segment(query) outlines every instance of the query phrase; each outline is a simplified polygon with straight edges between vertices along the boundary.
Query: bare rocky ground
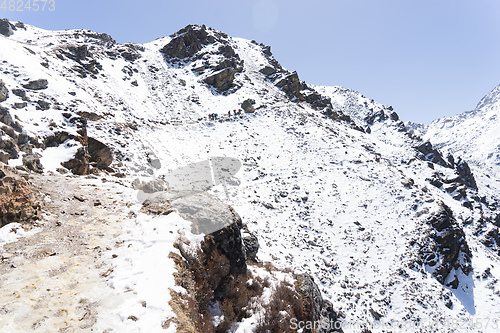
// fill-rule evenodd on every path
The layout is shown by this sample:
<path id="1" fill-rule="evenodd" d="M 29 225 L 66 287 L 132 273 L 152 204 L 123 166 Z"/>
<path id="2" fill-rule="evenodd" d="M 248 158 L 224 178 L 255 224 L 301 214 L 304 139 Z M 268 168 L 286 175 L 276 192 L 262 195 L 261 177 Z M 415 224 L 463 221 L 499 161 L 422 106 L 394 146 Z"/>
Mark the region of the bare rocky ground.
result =
<path id="1" fill-rule="evenodd" d="M 88 177 L 66 176 L 53 174 L 43 175 L 31 174 L 30 181 L 44 202 L 41 218 L 25 228 L 39 230 L 33 234 L 3 245 L 0 249 L 1 256 L 0 269 L 0 331 L 5 332 L 75 332 L 98 331 L 93 328 L 99 317 L 105 317 L 104 309 L 112 307 L 111 301 L 113 290 L 106 284 L 106 279 L 112 272 L 113 249 L 121 245 L 116 240 L 120 232 L 120 222 L 132 217 L 127 216 L 127 208 L 133 201 L 131 197 L 124 194 L 125 187 L 93 176 Z"/>

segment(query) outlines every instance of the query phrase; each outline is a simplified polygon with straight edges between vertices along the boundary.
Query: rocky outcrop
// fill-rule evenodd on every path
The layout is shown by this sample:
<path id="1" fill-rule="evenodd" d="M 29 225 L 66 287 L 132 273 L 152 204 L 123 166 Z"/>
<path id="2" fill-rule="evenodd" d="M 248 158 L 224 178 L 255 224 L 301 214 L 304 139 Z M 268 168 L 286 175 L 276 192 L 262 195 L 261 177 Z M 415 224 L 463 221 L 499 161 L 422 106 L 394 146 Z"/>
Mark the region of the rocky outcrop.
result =
<path id="1" fill-rule="evenodd" d="M 0 166 L 0 221 L 2 226 L 12 222 L 29 222 L 39 217 L 41 204 L 38 202 L 36 197 L 29 182 L 20 175 L 17 170 L 4 166 Z"/>
<path id="2" fill-rule="evenodd" d="M 0 102 L 2 102 L 6 100 L 8 98 L 9 94 L 8 90 L 3 81 L 0 78 Z"/>
<path id="3" fill-rule="evenodd" d="M 69 170 L 74 174 L 79 175 L 85 175 L 89 174 L 90 168 L 89 169 L 90 156 L 85 148 L 81 146 L 77 151 L 74 157 L 67 161 L 62 163 L 62 165 Z"/>
<path id="4" fill-rule="evenodd" d="M 12 126 L 13 122 L 12 116 L 11 115 L 8 109 L 0 106 L 0 122 L 8 126 Z"/>
<path id="5" fill-rule="evenodd" d="M 339 321 L 339 316 L 333 308 L 332 303 L 326 300 L 324 300 L 318 287 L 311 276 L 306 274 L 297 275 L 297 283 L 299 292 L 306 300 L 306 302 L 309 306 L 310 321 L 314 323 L 319 323 L 315 332 L 320 333 L 343 332 L 340 325 L 334 325 Z"/>
<path id="6" fill-rule="evenodd" d="M 205 236 L 204 243 L 207 246 L 213 246 L 217 248 L 218 252 L 226 256 L 229 260 L 229 271 L 234 274 L 241 274 L 246 272 L 247 268 L 245 246 L 244 248 L 240 230 L 241 228 L 241 219 L 232 224 L 209 235 Z"/>
<path id="7" fill-rule="evenodd" d="M 31 80 L 25 84 L 21 85 L 26 89 L 33 90 L 42 90 L 47 88 L 48 86 L 48 81 L 45 79 L 38 79 L 36 80 Z"/>
<path id="8" fill-rule="evenodd" d="M 455 164 L 455 170 L 458 176 L 458 179 L 465 185 L 471 188 L 476 189 L 477 189 L 477 185 L 473 174 L 467 162 L 466 161 L 459 158 L 457 162 Z"/>
<path id="9" fill-rule="evenodd" d="M 118 48 L 118 51 L 122 57 L 123 58 L 128 61 L 133 63 L 135 61 L 141 58 L 142 56 L 140 52 L 142 52 L 146 49 L 143 46 L 131 43 L 127 43 L 122 45 L 122 46 Z"/>
<path id="10" fill-rule="evenodd" d="M 166 57 L 170 59 L 174 58 L 183 59 L 192 57 L 206 45 L 214 43 L 215 39 L 213 35 L 209 34 L 205 26 L 188 25 L 170 37 L 174 38 L 160 50 L 164 55 Z"/>
<path id="11" fill-rule="evenodd" d="M 424 161 L 428 161 L 431 168 L 435 168 L 432 163 L 451 169 L 454 169 L 457 176 L 454 178 L 444 179 L 440 173 L 435 173 L 432 178 L 427 179 L 431 184 L 437 187 L 440 187 L 444 184 L 450 184 L 444 189 L 449 193 L 453 193 L 453 197 L 458 200 L 465 198 L 467 196 L 465 187 L 475 190 L 477 190 L 477 185 L 473 174 L 467 162 L 460 158 L 456 161 L 452 155 L 447 156 L 446 160 L 438 149 L 434 148 L 432 144 L 428 141 L 415 147 L 418 152 L 417 157 Z"/>
<path id="12" fill-rule="evenodd" d="M 113 158 L 111 150 L 108 146 L 101 142 L 93 138 L 89 137 L 87 138 L 88 148 L 88 152 L 90 157 L 89 161 L 93 167 L 104 170 L 109 168 L 110 164 L 113 162 Z"/>
<path id="13" fill-rule="evenodd" d="M 0 34 L 1 34 L 6 37 L 8 37 L 12 35 L 13 33 L 13 27 L 16 28 L 6 19 L 1 19 L 0 22 Z"/>
<path id="14" fill-rule="evenodd" d="M 255 262 L 259 248 L 259 244 L 258 239 L 255 235 L 248 233 L 242 237 L 242 239 L 246 255 L 247 260 Z"/>
<path id="15" fill-rule="evenodd" d="M 443 156 L 440 151 L 434 148 L 433 147 L 431 143 L 427 141 L 427 142 L 415 147 L 416 150 L 420 153 L 421 153 L 420 158 L 421 159 L 425 161 L 429 161 L 447 168 L 452 168 L 453 166 L 447 161 L 443 158 Z"/>
<path id="16" fill-rule="evenodd" d="M 213 87 L 218 91 L 221 92 L 225 91 L 229 89 L 233 86 L 235 71 L 233 68 L 228 67 L 221 70 L 211 75 L 204 79 L 205 83 Z"/>
<path id="17" fill-rule="evenodd" d="M 18 88 L 14 88 L 13 90 L 12 88 L 12 93 L 17 96 L 23 99 L 23 100 L 27 100 L 26 97 L 26 91 L 22 89 Z"/>
<path id="18" fill-rule="evenodd" d="M 294 97 L 304 100 L 304 98 L 301 91 L 307 88 L 304 82 L 300 82 L 297 72 L 293 72 L 288 74 L 278 81 L 275 85 L 280 88 L 289 96 L 293 98 Z"/>
<path id="19" fill-rule="evenodd" d="M 214 88 L 217 93 L 227 93 L 232 88 L 236 87 L 234 82 L 236 74 L 242 72 L 243 68 L 243 62 L 230 44 L 228 36 L 225 34 L 204 26 L 189 25 L 170 37 L 173 39 L 160 50 L 168 62 L 182 66 L 186 66 L 190 63 L 197 61 L 195 67 L 191 68 L 194 73 L 202 77 L 201 81 Z M 205 50 L 205 45 L 218 44 L 216 51 L 212 50 Z"/>
<path id="20" fill-rule="evenodd" d="M 298 102 L 304 101 L 310 104 L 314 108 L 318 110 L 328 109 L 332 109 L 331 99 L 323 96 L 299 79 L 297 72 L 289 72 L 282 69 L 280 65 L 278 70 L 276 67 L 272 67 L 266 66 L 260 72 L 267 76 L 268 80 L 274 82 L 275 86 L 279 88 L 292 100 Z"/>
<path id="21" fill-rule="evenodd" d="M 248 99 L 242 102 L 241 107 L 246 113 L 254 113 L 255 111 L 254 107 L 252 106 L 255 104 L 255 100 L 251 99 Z"/>
<path id="22" fill-rule="evenodd" d="M 429 232 L 424 239 L 425 244 L 421 244 L 421 248 L 419 254 L 422 261 L 432 273 L 432 274 L 441 284 L 445 284 L 446 280 L 454 282 L 450 286 L 455 289 L 457 288 L 459 279 L 456 273 L 460 269 L 465 275 L 469 275 L 472 271 L 471 258 L 472 256 L 466 240 L 465 234 L 456 221 L 451 210 L 448 206 L 441 204 L 439 211 L 431 215 L 426 221 L 430 228 Z M 448 277 L 452 272 L 455 276 Z"/>

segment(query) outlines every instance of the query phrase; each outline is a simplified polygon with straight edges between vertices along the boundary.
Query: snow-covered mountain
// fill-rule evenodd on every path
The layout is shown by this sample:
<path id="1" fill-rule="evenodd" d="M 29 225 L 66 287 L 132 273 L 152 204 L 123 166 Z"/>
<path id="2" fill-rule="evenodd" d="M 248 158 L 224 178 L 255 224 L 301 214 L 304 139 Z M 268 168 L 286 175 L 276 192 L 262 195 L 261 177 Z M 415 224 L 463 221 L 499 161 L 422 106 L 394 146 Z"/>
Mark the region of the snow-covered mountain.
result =
<path id="1" fill-rule="evenodd" d="M 466 112 L 450 117 L 446 117 L 435 120 L 428 126 L 424 126 L 421 130 L 424 138 L 433 142 L 438 147 L 455 155 L 461 156 L 468 161 L 474 168 L 483 169 L 494 179 L 499 179 L 500 170 L 500 86 L 496 86 L 493 90 L 483 97 L 474 110 Z"/>
<path id="2" fill-rule="evenodd" d="M 228 156 L 242 161 L 242 170 L 225 187 L 215 186 L 208 192 L 233 207 L 249 230 L 259 241 L 258 260 L 313 277 L 325 300 L 330 301 L 345 332 L 455 332 L 458 328 L 472 332 L 496 332 L 500 318 L 500 263 L 499 175 L 478 162 L 494 160 L 498 167 L 498 139 L 498 88 L 484 99 L 470 115 L 434 122 L 422 138 L 401 121 L 394 110 L 347 88 L 312 86 L 300 81 L 298 74 L 281 67 L 267 45 L 231 36 L 204 26 L 189 26 L 172 35 L 144 44 L 117 44 L 110 36 L 85 30 L 47 31 L 19 23 L 8 23 L 0 36 L 1 117 L 2 127 L 0 161 L 15 168 L 48 173 L 94 174 L 106 183 L 117 182 L 131 193 L 134 180 L 161 179 L 172 170 L 216 156 Z M 185 228 L 180 215 L 172 214 L 152 220 L 135 206 L 129 209 L 137 221 L 123 226 L 119 238 L 123 245 L 113 272 L 102 277 L 118 294 L 133 291 L 126 304 L 97 318 L 94 327 L 103 328 L 102 322 L 112 323 L 117 331 L 149 332 L 161 329 L 161 316 L 168 318 L 174 311 L 145 289 L 143 279 L 161 273 L 167 287 L 175 289 L 172 259 L 157 256 L 169 269 L 156 270 L 151 262 L 148 238 Z M 266 312 L 265 300 L 263 308 L 232 324 L 230 332 L 257 332 L 259 316 Z M 228 315 L 217 304 L 209 304 L 215 325 Z M 476 125 L 475 146 L 454 128 L 472 128 Z M 174 248 L 170 234 L 168 244 L 154 249 L 183 254 Z M 0 312 L 10 326 L 21 317 Z M 266 275 L 263 269 L 253 267 L 252 273 Z M 101 314 L 109 310 L 101 299 Z M 170 300 L 166 287 L 158 289 Z M 450 155 L 444 155 L 436 147 L 449 150 Z M 127 311 L 139 309 L 132 318 Z"/>

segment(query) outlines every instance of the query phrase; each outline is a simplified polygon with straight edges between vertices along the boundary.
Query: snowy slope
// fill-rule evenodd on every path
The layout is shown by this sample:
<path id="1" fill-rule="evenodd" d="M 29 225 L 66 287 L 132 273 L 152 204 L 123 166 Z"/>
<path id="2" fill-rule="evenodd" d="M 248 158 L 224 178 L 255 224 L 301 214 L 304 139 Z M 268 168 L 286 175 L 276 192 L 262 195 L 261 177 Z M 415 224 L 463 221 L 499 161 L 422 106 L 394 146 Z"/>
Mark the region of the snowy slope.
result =
<path id="1" fill-rule="evenodd" d="M 433 121 L 425 130 L 424 138 L 431 141 L 443 149 L 451 152 L 471 162 L 471 165 L 478 170 L 482 169 L 494 179 L 498 179 L 500 174 L 500 101 L 500 86 L 497 86 L 480 101 L 474 110 L 462 113 L 455 116 L 442 118 Z M 496 188 L 499 189 L 497 181 Z"/>
<path id="2" fill-rule="evenodd" d="M 277 266 L 311 274 L 325 296 L 342 315 L 345 332 L 362 332 L 365 327 L 373 332 L 451 332 L 455 323 L 465 324 L 464 332 L 495 331 L 474 326 L 481 318 L 500 319 L 500 291 L 495 282 L 500 273 L 497 242 L 484 243 L 490 232 L 499 229 L 494 224 L 497 197 L 482 175 L 477 190 L 450 180 L 457 176 L 454 167 L 431 162 L 414 148 L 422 143 L 409 133 L 392 109 L 343 87 L 302 87 L 296 92 L 292 74 L 281 67 L 263 45 L 226 35 L 205 27 L 192 27 L 211 36 L 192 56 L 181 59 L 170 58 L 160 51 L 180 34 L 158 39 L 142 45 L 118 45 L 106 36 L 83 30 L 51 32 L 27 26 L 8 37 L 0 37 L 1 78 L 9 89 L 21 88 L 27 81 L 43 78 L 48 80 L 48 89 L 27 92 L 27 106 L 17 108 L 13 106 L 26 100 L 11 93 L 2 106 L 8 107 L 13 118 L 18 119 L 26 134 L 40 141 L 62 131 L 78 136 L 78 127 L 73 119 L 87 117 L 87 135 L 104 143 L 113 150 L 114 160 L 110 167 L 127 175 L 126 183 L 137 177 L 160 177 L 170 170 L 214 156 L 236 157 L 243 162 L 243 168 L 237 175 L 240 181 L 228 186 L 229 198 L 220 186 L 210 192 L 233 206 L 260 242 L 259 259 L 271 262 Z M 132 248 L 124 247 L 120 255 L 126 258 L 117 265 L 112 282 L 118 293 L 134 284 L 142 285 L 141 275 L 155 283 L 166 278 L 165 288 L 172 287 L 171 266 L 155 272 L 152 261 L 141 261 L 141 254 L 150 259 L 152 251 L 166 251 L 172 247 L 148 240 L 182 225 L 174 214 L 152 222 L 142 214 L 134 225 L 127 225 L 122 237 Z M 139 320 L 127 326 L 139 331 L 151 332 L 161 324 L 157 314 L 170 313 L 164 299 L 158 300 L 145 288 L 138 287 L 139 297 L 151 299 L 156 308 L 152 313 L 142 309 L 137 298 L 117 309 L 122 321 L 127 322 L 126 311 L 136 306 Z M 433 252 L 439 262 L 435 264 L 422 249 L 438 244 L 452 232 L 458 255 L 441 282 L 433 275 L 446 256 L 447 250 Z M 82 143 L 69 140 L 57 147 L 67 154 L 39 146 L 45 170 L 56 170 Z M 481 126 L 477 134 L 493 132 L 495 127 L 490 127 L 499 109 L 485 102 L 475 112 L 485 116 L 464 119 L 464 127 Z M 229 89 L 221 91 L 207 83 L 207 78 L 224 70 L 225 54 L 231 54 L 234 78 Z M 451 209 L 455 221 L 444 231 L 429 223 L 444 205 Z M 254 99 L 256 112 L 227 116 L 247 99 Z M 330 98 L 331 104 L 323 108 L 307 100 L 314 92 Z M 38 110 L 36 101 L 41 99 L 52 103 L 47 111 Z M 449 135 L 446 140 L 454 154 L 466 155 L 449 142 L 458 135 Z M 428 181 L 437 175 L 450 182 L 435 186 Z M 491 134 L 481 136 L 481 142 L 495 142 Z M 329 117 L 328 109 L 348 117 Z M 220 115 L 216 121 L 207 118 L 212 112 Z M 497 173 L 490 176 L 493 183 L 500 181 Z M 242 325 L 237 332 L 246 332 L 250 325 Z M 447 129 L 436 122 L 431 128 Z M 418 326 L 413 330 L 405 326 L 413 323 Z M 437 144 L 430 128 L 427 134 Z M 83 46 L 83 54 L 74 51 Z"/>

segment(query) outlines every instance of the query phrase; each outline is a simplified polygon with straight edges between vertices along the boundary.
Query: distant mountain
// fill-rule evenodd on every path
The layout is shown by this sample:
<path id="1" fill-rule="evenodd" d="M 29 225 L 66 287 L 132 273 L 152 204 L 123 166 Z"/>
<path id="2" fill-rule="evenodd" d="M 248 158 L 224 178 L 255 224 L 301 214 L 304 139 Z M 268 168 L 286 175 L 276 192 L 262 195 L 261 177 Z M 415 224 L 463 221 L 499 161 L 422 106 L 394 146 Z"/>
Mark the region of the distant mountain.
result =
<path id="1" fill-rule="evenodd" d="M 469 163 L 479 181 L 483 183 L 484 192 L 489 190 L 493 193 L 500 193 L 500 184 L 498 180 L 500 175 L 500 86 L 496 86 L 492 91 L 482 98 L 474 110 L 462 113 L 449 117 L 440 118 L 427 125 L 408 124 L 416 134 L 431 142 L 442 151 L 460 157 Z"/>
<path id="2" fill-rule="evenodd" d="M 274 303 L 262 296 L 256 306 L 247 299 L 247 313 L 225 303 L 227 291 L 220 284 L 237 283 L 241 270 L 226 268 L 256 254 L 234 245 L 246 237 L 248 249 L 258 240 L 257 265 L 247 264 L 254 277 L 243 284 L 249 288 L 257 281 L 290 279 L 288 287 L 280 289 L 285 295 L 294 285 L 306 286 L 315 301 L 303 303 L 318 318 L 336 318 L 346 332 L 408 332 L 411 324 L 415 332 L 451 332 L 455 322 L 474 328 L 484 318 L 500 318 L 500 287 L 495 283 L 500 276 L 500 211 L 498 166 L 498 101 L 500 88 L 487 95 L 473 112 L 434 122 L 427 128 L 404 123 L 392 107 L 383 105 L 349 88 L 312 86 L 300 80 L 298 73 L 283 68 L 271 53 L 271 48 L 257 42 L 233 37 L 205 26 L 190 25 L 171 35 L 145 44 L 117 44 L 110 36 L 86 30 L 47 31 L 19 23 L 7 22 L 8 28 L 0 39 L 0 119 L 2 126 L 0 161 L 12 167 L 33 173 L 103 178 L 102 189 L 114 182 L 128 188 L 163 189 L 170 172 L 218 156 L 234 157 L 243 164 L 237 176 L 207 192 L 218 200 L 195 196 L 190 200 L 191 213 L 230 205 L 239 216 L 230 230 L 231 241 L 223 241 L 219 236 L 185 239 L 178 219 L 187 205 L 168 196 L 169 209 L 147 206 L 131 208 L 128 217 L 137 221 L 120 234 L 124 254 L 128 246 L 138 253 L 132 260 L 114 261 L 115 271 L 104 281 L 129 297 L 126 312 L 106 312 L 110 306 L 96 295 L 97 327 L 103 327 L 105 312 L 130 329 L 149 333 L 148 316 L 158 312 L 190 322 L 197 311 L 212 329 L 231 316 L 231 332 L 254 331 Z M 204 302 L 181 312 L 182 306 L 151 307 L 159 295 L 136 293 L 127 269 L 141 277 L 143 257 L 137 257 L 149 247 L 147 225 L 158 217 L 162 219 L 162 229 L 179 236 L 180 241 L 210 248 L 211 240 L 219 245 L 218 261 L 224 263 L 214 268 L 213 257 L 197 260 L 180 246 L 168 245 L 179 270 L 158 272 L 179 295 L 197 294 L 195 287 L 180 278 L 189 276 L 188 268 L 212 262 L 211 271 L 192 279 L 211 282 Z M 269 282 L 262 295 L 271 295 L 276 289 Z M 277 312 L 281 319 L 291 323 L 290 313 Z M 290 269 L 303 278 L 287 277 Z M 280 269 L 275 273 L 265 261 Z M 215 279 L 212 275 L 222 274 L 224 279 Z M 481 331 L 494 332 L 492 326 Z"/>
<path id="3" fill-rule="evenodd" d="M 456 154 L 460 154 L 466 159 L 475 165 L 487 167 L 498 177 L 500 169 L 500 86 L 496 86 L 492 91 L 482 98 L 474 110 L 466 112 L 450 117 L 441 118 L 434 121 L 426 128 L 424 138 L 432 140 L 436 145 Z"/>

